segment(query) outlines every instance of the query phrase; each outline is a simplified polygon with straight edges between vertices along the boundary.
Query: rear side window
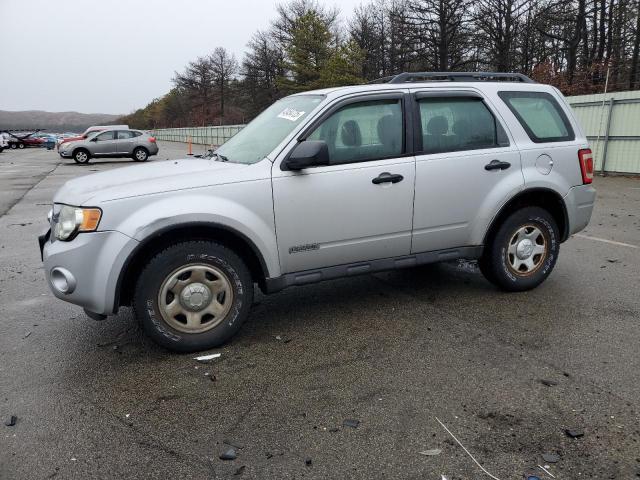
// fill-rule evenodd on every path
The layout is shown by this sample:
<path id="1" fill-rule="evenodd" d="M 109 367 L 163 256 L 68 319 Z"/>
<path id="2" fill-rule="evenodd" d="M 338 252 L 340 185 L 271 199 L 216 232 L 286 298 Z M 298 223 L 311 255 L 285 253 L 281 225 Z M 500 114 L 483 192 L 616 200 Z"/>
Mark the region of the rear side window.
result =
<path id="1" fill-rule="evenodd" d="M 130 139 L 134 137 L 135 135 L 136 137 L 135 132 L 131 131 L 118 131 L 117 138 L 120 139 Z"/>
<path id="2" fill-rule="evenodd" d="M 506 134 L 493 115 L 488 109 L 480 97 L 423 97 L 418 100 L 422 133 L 422 152 L 430 154 L 457 151 L 495 148 L 509 144 Z"/>
<path id="3" fill-rule="evenodd" d="M 499 95 L 519 121 L 532 141 L 538 143 L 570 141 L 574 140 L 575 136 L 570 123 L 564 112 L 553 96 L 545 92 L 522 92 L 502 91 Z"/>

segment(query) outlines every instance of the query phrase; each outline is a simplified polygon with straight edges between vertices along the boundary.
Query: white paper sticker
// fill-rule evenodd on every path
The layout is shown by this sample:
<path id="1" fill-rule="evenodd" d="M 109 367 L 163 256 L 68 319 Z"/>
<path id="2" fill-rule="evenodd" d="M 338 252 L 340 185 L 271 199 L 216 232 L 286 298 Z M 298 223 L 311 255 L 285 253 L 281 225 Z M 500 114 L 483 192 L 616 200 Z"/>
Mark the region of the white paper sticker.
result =
<path id="1" fill-rule="evenodd" d="M 306 112 L 300 112 L 296 110 L 291 108 L 288 108 L 284 110 L 278 115 L 278 118 L 281 118 L 294 122 L 301 118 L 305 113 Z"/>

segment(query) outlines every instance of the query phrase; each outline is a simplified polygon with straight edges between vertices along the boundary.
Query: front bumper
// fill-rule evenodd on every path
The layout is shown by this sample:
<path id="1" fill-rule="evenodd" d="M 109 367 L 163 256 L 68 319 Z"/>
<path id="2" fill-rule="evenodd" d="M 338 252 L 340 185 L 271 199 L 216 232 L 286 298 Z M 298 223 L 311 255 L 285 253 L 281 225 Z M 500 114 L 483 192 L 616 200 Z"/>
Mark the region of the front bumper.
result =
<path id="1" fill-rule="evenodd" d="M 80 234 L 70 242 L 51 240 L 50 231 L 40 236 L 39 241 L 47 283 L 56 297 L 84 308 L 99 315 L 109 315 L 116 312 L 115 297 L 117 281 L 126 259 L 139 242 L 117 231 L 104 231 Z M 73 288 L 66 292 L 60 286 L 60 272 L 73 279 Z"/>
<path id="2" fill-rule="evenodd" d="M 590 184 L 572 187 L 564 198 L 564 201 L 566 206 L 569 225 L 569 235 L 572 235 L 584 229 L 590 221 L 596 198 L 596 189 Z"/>

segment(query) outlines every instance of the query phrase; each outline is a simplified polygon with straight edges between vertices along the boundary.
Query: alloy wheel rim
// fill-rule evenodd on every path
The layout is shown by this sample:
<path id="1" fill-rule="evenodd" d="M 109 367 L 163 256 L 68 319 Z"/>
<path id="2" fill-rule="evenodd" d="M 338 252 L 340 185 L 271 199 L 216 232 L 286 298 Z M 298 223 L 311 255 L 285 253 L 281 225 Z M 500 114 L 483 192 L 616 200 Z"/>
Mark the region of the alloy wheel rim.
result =
<path id="1" fill-rule="evenodd" d="M 544 262 L 547 256 L 548 250 L 548 242 L 541 229 L 534 225 L 526 225 L 521 227 L 514 233 L 509 242 L 506 254 L 507 263 L 512 272 L 521 276 L 529 276 L 536 272 Z"/>
<path id="2" fill-rule="evenodd" d="M 146 155 L 144 151 L 139 150 L 136 154 L 137 159 L 142 161 L 146 159 Z"/>
<path id="3" fill-rule="evenodd" d="M 231 308 L 234 296 L 230 280 L 224 272 L 213 266 L 205 264 L 191 264 L 176 269 L 166 277 L 160 288 L 158 296 L 158 307 L 163 318 L 172 328 L 185 333 L 202 333 L 216 327 L 225 319 Z"/>
<path id="4" fill-rule="evenodd" d="M 81 162 L 85 162 L 87 159 L 87 154 L 83 152 L 81 152 L 76 155 L 77 160 Z"/>

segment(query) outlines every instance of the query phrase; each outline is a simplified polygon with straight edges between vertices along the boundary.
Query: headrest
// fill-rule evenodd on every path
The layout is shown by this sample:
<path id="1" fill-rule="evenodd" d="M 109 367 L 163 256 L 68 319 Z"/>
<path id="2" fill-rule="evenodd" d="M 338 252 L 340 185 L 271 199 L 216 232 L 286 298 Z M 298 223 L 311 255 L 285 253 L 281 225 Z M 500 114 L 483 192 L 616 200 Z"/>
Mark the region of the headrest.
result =
<path id="1" fill-rule="evenodd" d="M 389 114 L 380 118 L 377 125 L 377 130 L 378 136 L 382 144 L 390 147 L 397 148 L 397 143 L 402 141 L 402 133 L 400 129 L 402 123 L 397 120 L 394 115 Z"/>
<path id="2" fill-rule="evenodd" d="M 362 142 L 362 138 L 361 133 L 359 126 L 357 122 L 353 120 L 348 120 L 342 125 L 341 132 L 341 139 L 342 143 L 346 146 L 352 147 L 356 147 L 361 146 Z"/>
<path id="3" fill-rule="evenodd" d="M 447 133 L 449 128 L 448 121 L 445 116 L 439 115 L 431 118 L 427 124 L 427 133 L 431 135 L 443 135 Z"/>

